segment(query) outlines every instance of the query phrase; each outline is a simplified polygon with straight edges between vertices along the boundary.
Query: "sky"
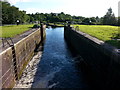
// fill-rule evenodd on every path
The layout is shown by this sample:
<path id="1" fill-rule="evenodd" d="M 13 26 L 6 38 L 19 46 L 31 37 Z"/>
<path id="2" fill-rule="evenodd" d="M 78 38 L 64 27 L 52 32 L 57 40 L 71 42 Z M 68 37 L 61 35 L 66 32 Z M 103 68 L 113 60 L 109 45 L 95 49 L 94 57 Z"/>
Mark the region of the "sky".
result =
<path id="1" fill-rule="evenodd" d="M 35 12 L 44 13 L 49 13 L 53 12 L 54 13 L 58 13 L 63 12 L 67 14 L 79 16 L 90 17 L 94 17 L 98 16 L 100 17 L 104 16 L 110 7 L 111 7 L 116 17 L 118 16 L 118 4 L 119 0 L 6 0 L 9 2 L 13 5 L 17 7 L 19 7 L 20 10 L 24 10 L 28 13 L 37 13 Z"/>

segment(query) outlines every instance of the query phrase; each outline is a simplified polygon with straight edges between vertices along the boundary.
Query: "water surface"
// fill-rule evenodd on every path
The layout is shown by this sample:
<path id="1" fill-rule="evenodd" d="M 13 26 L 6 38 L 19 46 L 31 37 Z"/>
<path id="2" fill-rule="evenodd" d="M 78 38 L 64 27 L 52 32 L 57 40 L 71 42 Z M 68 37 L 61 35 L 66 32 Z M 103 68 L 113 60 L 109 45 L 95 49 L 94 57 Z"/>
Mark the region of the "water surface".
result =
<path id="1" fill-rule="evenodd" d="M 46 30 L 46 38 L 44 46 L 43 54 L 40 63 L 38 65 L 37 71 L 34 79 L 33 88 L 86 88 L 87 90 L 88 86 L 86 82 L 85 78 L 80 68 L 79 69 L 79 64 L 80 60 L 82 60 L 81 56 L 77 55 L 74 51 L 71 51 L 66 42 L 64 39 L 64 28 L 62 27 L 60 28 L 50 28 Z"/>

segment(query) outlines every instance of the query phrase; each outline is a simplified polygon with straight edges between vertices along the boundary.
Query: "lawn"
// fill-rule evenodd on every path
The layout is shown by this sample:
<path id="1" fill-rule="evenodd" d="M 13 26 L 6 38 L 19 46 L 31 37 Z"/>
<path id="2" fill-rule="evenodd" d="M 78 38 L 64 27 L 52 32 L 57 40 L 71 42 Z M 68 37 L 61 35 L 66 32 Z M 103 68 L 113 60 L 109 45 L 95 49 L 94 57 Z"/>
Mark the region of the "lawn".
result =
<path id="1" fill-rule="evenodd" d="M 88 34 L 99 39 L 104 41 L 112 45 L 118 47 L 116 48 L 120 48 L 120 41 L 119 41 L 115 39 L 120 39 L 120 26 L 119 28 L 116 26 L 101 25 L 74 25 L 74 29 L 75 27 L 76 29 Z"/>
<path id="2" fill-rule="evenodd" d="M 0 26 L 0 28 L 3 28 L 1 29 L 0 30 L 0 37 L 15 37 L 15 36 L 20 34 L 26 31 L 31 29 L 32 26 L 33 28 L 33 24 L 29 24 L 27 25 L 17 25 L 19 26 L 15 25 L 4 26 Z M 1 33 L 2 33 L 2 34 L 1 35 Z"/>

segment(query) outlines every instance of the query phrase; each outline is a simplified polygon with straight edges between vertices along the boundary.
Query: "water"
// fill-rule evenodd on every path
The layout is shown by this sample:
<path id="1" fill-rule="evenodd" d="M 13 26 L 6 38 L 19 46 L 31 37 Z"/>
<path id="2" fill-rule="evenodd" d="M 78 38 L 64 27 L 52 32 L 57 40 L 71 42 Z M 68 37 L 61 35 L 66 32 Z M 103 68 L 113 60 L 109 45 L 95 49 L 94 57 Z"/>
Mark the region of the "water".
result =
<path id="1" fill-rule="evenodd" d="M 32 88 L 86 88 L 87 90 L 88 86 L 86 82 L 85 78 L 80 68 L 79 67 L 79 63 L 82 59 L 81 56 L 77 55 L 73 50 L 72 52 L 66 43 L 66 41 L 64 39 L 64 28 L 62 27 L 60 28 L 53 28 L 55 29 L 50 28 L 46 30 L 46 38 L 44 46 L 43 54 L 40 63 L 38 65 L 37 71 L 34 80 L 34 84 L 33 82 Z"/>

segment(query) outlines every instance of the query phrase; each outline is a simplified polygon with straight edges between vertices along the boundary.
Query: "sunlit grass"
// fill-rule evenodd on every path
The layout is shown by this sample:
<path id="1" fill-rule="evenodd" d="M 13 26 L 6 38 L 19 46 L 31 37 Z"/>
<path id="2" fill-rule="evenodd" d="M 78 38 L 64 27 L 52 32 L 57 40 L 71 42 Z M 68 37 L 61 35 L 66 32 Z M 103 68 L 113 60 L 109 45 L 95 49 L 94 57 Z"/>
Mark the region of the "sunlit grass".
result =
<path id="1" fill-rule="evenodd" d="M 3 26 L 0 26 L 0 28 L 2 27 L 2 29 L 1 29 L 0 30 L 0 34 L 1 32 L 0 37 L 15 37 L 15 36 L 20 34 L 28 30 L 30 30 L 31 27 L 33 27 L 33 24 L 30 24 L 26 25 L 18 25 L 17 27 L 17 25 Z"/>
<path id="2" fill-rule="evenodd" d="M 120 48 L 120 41 L 114 39 L 120 39 L 120 29 L 116 26 L 101 25 L 75 25 L 74 26 L 76 29 L 76 26 L 78 26 L 77 29 L 79 26 L 79 30 L 90 35 L 95 37 L 108 43 L 119 48 Z"/>

